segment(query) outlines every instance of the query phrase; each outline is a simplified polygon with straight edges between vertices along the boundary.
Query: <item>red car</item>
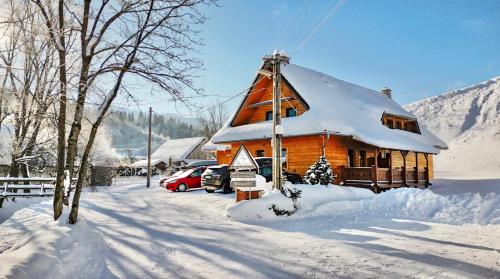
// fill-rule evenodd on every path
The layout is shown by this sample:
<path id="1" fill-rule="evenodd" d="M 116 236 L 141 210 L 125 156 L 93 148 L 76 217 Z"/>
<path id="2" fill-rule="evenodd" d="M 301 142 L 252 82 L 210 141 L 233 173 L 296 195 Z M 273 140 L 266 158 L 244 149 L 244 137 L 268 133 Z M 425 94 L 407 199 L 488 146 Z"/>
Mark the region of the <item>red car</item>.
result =
<path id="1" fill-rule="evenodd" d="M 189 189 L 197 188 L 201 188 L 201 175 L 206 168 L 196 168 L 187 170 L 183 173 L 165 180 L 163 185 L 167 189 L 173 191 L 178 191 L 183 192 Z"/>

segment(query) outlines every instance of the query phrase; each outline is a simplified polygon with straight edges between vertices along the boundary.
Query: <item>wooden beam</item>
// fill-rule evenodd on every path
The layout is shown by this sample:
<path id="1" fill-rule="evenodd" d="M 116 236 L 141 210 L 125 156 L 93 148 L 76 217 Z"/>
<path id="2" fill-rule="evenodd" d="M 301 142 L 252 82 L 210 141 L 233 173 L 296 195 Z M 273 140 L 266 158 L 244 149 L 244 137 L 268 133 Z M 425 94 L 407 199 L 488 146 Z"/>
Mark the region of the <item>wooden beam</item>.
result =
<path id="1" fill-rule="evenodd" d="M 406 157 L 408 153 L 408 151 L 400 151 L 403 157 L 403 186 L 408 186 L 407 181 L 406 174 L 407 176 L 407 170 Z"/>
<path id="2" fill-rule="evenodd" d="M 389 153 L 390 158 L 389 159 L 389 184 L 392 185 L 393 181 L 393 171 L 392 154 L 392 150 L 390 150 Z"/>
<path id="3" fill-rule="evenodd" d="M 418 172 L 419 174 L 418 165 L 418 152 L 415 152 L 416 167 L 414 168 L 416 168 L 415 179 L 416 184 L 420 183 L 419 182 L 419 177 Z"/>
<path id="4" fill-rule="evenodd" d="M 378 187 L 378 158 L 379 150 L 377 149 L 375 149 L 375 163 L 373 175 L 373 181 L 376 188 Z"/>
<path id="5" fill-rule="evenodd" d="M 426 184 L 427 186 L 430 182 L 429 175 L 429 165 L 428 154 L 426 153 L 424 153 L 424 156 L 426 160 L 426 171 L 425 169 L 426 175 L 425 173 Z"/>

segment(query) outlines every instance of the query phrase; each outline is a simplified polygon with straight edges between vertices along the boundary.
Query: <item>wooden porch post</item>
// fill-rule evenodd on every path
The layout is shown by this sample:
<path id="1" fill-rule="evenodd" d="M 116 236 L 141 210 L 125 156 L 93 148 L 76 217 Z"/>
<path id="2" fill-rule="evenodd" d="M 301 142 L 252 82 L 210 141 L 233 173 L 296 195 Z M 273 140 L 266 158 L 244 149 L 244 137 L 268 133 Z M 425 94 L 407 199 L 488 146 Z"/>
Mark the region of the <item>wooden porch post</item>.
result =
<path id="1" fill-rule="evenodd" d="M 390 158 L 389 163 L 389 184 L 392 185 L 393 181 L 393 177 L 392 164 L 393 166 L 392 159 L 392 150 L 390 150 L 389 153 Z"/>
<path id="2" fill-rule="evenodd" d="M 429 172 L 429 165 L 428 154 L 426 153 L 424 153 L 424 155 L 426 162 L 425 178 L 426 180 L 426 186 L 430 183 Z"/>
<path id="3" fill-rule="evenodd" d="M 407 173 L 406 161 L 407 151 L 400 151 L 403 157 L 403 186 L 408 186 L 406 177 Z"/>
<path id="4" fill-rule="evenodd" d="M 420 183 L 419 182 L 418 171 L 418 152 L 415 152 L 416 167 L 415 180 L 416 184 Z"/>
<path id="5" fill-rule="evenodd" d="M 375 149 L 375 164 L 373 173 L 372 173 L 374 185 L 376 187 L 378 187 L 378 158 L 379 150 L 377 149 Z"/>

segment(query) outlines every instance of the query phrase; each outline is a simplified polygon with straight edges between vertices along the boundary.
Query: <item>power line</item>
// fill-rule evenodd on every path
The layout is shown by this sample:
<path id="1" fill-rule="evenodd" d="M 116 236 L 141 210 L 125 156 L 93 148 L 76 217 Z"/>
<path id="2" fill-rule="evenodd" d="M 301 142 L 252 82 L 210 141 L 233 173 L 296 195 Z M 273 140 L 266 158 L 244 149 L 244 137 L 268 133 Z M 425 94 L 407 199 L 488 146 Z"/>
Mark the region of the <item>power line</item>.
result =
<path id="1" fill-rule="evenodd" d="M 278 38 L 274 44 L 274 49 L 278 48 L 280 43 L 287 37 L 289 31 L 296 21 L 297 18 L 302 15 L 302 13 L 306 10 L 308 10 L 304 8 L 308 5 L 306 4 L 312 5 L 310 4 L 315 2 L 313 1 L 304 1 L 302 6 L 300 7 L 298 11 L 289 21 L 289 22 L 283 30 Z"/>
<path id="2" fill-rule="evenodd" d="M 328 21 L 330 19 L 338 12 L 347 1 L 348 0 L 339 0 L 325 16 L 313 28 L 306 36 L 298 45 L 292 53 L 293 54 L 297 52 L 320 30 Z"/>

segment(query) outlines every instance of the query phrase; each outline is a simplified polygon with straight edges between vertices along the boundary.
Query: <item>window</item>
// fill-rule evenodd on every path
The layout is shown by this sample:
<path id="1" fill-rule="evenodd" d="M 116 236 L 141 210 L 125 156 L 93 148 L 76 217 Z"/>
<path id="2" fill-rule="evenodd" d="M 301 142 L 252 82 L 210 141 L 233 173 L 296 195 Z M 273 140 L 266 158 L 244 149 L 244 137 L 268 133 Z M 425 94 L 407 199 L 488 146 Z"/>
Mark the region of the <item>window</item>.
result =
<path id="1" fill-rule="evenodd" d="M 348 166 L 351 167 L 355 167 L 354 159 L 355 153 L 354 155 L 354 150 L 352 149 L 348 149 Z"/>
<path id="2" fill-rule="evenodd" d="M 199 168 L 198 170 L 193 171 L 191 175 L 191 177 L 200 177 L 202 172 Z"/>
<path id="3" fill-rule="evenodd" d="M 399 116 L 391 115 L 384 113 L 383 117 L 382 118 L 382 124 L 387 127 L 391 129 L 396 129 L 410 132 L 420 134 L 420 130 L 418 126 L 418 123 L 416 119 L 407 118 Z"/>
<path id="4" fill-rule="evenodd" d="M 267 111 L 265 115 L 267 121 L 268 120 L 272 120 L 273 115 L 272 111 Z"/>
<path id="5" fill-rule="evenodd" d="M 387 121 L 387 126 L 392 129 L 394 128 L 394 121 L 391 119 Z"/>
<path id="6" fill-rule="evenodd" d="M 259 168 L 259 174 L 263 176 L 271 176 L 272 174 L 272 167 L 270 166 L 266 166 Z"/>
<path id="7" fill-rule="evenodd" d="M 286 117 L 293 117 L 297 116 L 297 111 L 293 108 L 287 108 L 286 111 Z"/>
<path id="8" fill-rule="evenodd" d="M 256 150 L 256 157 L 264 157 L 265 155 L 265 154 L 264 150 Z"/>

